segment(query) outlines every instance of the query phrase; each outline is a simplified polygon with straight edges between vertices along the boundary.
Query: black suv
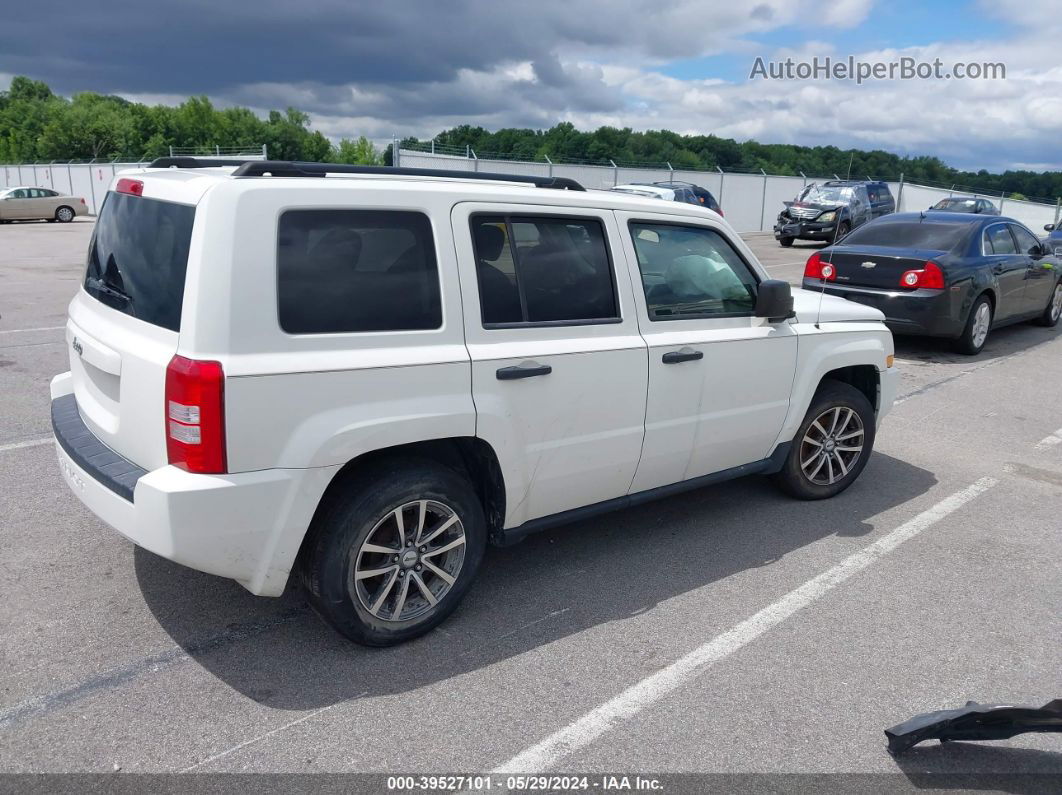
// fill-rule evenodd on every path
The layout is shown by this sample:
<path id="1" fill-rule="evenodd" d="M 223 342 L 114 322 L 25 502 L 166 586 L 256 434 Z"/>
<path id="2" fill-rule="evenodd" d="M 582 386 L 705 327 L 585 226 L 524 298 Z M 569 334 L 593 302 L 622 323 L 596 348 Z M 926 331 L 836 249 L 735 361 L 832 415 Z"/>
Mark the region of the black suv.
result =
<path id="1" fill-rule="evenodd" d="M 886 182 L 879 181 L 832 180 L 820 184 L 814 183 L 805 187 L 794 201 L 784 202 L 785 208 L 779 215 L 774 228 L 774 236 L 783 247 L 791 246 L 795 239 L 830 242 L 841 239 L 852 229 L 872 219 L 895 211 L 895 201 Z"/>

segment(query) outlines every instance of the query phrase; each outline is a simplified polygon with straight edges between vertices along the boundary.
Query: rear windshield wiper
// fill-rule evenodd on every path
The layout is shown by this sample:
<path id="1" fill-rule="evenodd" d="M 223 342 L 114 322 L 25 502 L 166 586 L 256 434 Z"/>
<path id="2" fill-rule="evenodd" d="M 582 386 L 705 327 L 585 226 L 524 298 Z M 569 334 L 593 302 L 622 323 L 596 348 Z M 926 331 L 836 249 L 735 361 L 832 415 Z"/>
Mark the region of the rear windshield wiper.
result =
<path id="1" fill-rule="evenodd" d="M 957 740 L 988 740 L 1007 739 L 1020 734 L 1032 732 L 1062 732 L 1062 699 L 1056 699 L 1039 708 L 1024 706 L 981 704 L 969 701 L 964 708 L 925 713 L 885 730 L 888 741 L 888 752 L 898 754 L 925 740 L 938 739 L 942 742 Z"/>
<path id="2" fill-rule="evenodd" d="M 132 305 L 133 300 L 131 295 L 130 295 L 122 289 L 98 277 L 90 276 L 86 280 L 86 286 L 97 292 L 105 295 L 113 299 Z"/>

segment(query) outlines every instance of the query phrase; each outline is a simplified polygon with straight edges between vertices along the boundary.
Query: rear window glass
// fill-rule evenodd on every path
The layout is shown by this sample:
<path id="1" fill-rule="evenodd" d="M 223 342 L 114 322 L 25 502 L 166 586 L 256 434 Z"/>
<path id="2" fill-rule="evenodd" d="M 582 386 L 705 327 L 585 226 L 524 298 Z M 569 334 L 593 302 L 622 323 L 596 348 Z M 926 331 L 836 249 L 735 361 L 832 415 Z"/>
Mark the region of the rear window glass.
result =
<path id="1" fill-rule="evenodd" d="M 932 222 L 923 223 L 913 222 L 889 222 L 870 224 L 857 228 L 845 237 L 843 245 L 879 246 L 905 248 L 914 248 L 947 251 L 951 250 L 964 238 L 970 227 L 966 224 L 948 224 Z"/>
<path id="2" fill-rule="evenodd" d="M 281 329 L 290 334 L 369 332 L 436 329 L 442 324 L 439 283 L 434 243 L 430 222 L 423 213 L 404 211 L 346 210 L 294 210 L 285 212 L 279 220 L 278 271 L 278 310 Z"/>
<path id="3" fill-rule="evenodd" d="M 84 289 L 91 295 L 108 306 L 145 322 L 175 331 L 179 331 L 189 248 L 195 211 L 193 206 L 109 192 L 96 223 L 89 249 Z"/>

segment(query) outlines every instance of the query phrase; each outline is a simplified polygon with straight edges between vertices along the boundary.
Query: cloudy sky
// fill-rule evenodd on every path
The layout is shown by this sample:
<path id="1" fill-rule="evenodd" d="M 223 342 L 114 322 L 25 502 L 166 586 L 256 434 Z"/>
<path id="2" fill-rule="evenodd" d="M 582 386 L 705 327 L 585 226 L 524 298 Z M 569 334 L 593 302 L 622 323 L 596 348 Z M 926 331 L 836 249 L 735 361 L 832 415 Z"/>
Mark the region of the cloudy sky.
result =
<path id="1" fill-rule="evenodd" d="M 176 103 L 189 94 L 206 94 L 220 105 L 239 104 L 262 110 L 295 106 L 310 113 L 317 128 L 334 138 L 364 134 L 378 140 L 409 135 L 424 137 L 461 123 L 544 128 L 565 120 L 587 130 L 604 124 L 713 134 L 742 140 L 880 148 L 905 154 L 933 154 L 960 168 L 1062 169 L 1062 7 L 1057 0 L 758 0 L 730 2 L 703 0 L 520 0 L 480 0 L 361 2 L 346 0 L 257 0 L 254 4 L 195 0 L 114 0 L 102 3 L 67 3 L 57 16 L 53 4 L 8 4 L 0 30 L 0 87 L 16 73 L 44 80 L 63 95 L 89 89 L 148 102 Z M 1007 79 L 954 79 L 855 81 L 748 79 L 754 62 L 851 56 L 866 62 L 941 59 L 947 72 L 955 62 L 1003 62 Z"/>

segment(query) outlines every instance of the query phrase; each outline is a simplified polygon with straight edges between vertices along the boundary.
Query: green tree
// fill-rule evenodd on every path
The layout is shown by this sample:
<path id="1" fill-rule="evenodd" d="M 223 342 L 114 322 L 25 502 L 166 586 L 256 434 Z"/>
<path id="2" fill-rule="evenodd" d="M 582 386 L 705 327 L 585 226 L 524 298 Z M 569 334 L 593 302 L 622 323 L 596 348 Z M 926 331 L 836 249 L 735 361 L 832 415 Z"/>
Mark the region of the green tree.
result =
<path id="1" fill-rule="evenodd" d="M 366 136 L 361 136 L 355 140 L 347 139 L 341 139 L 338 145 L 333 150 L 330 160 L 340 163 L 364 165 L 383 165 L 383 157 L 376 149 L 372 142 Z"/>
<path id="2" fill-rule="evenodd" d="M 133 146 L 139 144 L 134 133 L 133 118 L 124 106 L 112 98 L 86 92 L 76 95 L 72 102 L 56 107 L 39 135 L 36 143 L 37 155 L 43 159 L 70 159 L 70 153 L 75 151 L 77 157 L 96 158 L 120 156 L 130 151 Z"/>

